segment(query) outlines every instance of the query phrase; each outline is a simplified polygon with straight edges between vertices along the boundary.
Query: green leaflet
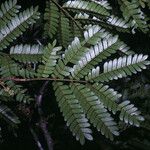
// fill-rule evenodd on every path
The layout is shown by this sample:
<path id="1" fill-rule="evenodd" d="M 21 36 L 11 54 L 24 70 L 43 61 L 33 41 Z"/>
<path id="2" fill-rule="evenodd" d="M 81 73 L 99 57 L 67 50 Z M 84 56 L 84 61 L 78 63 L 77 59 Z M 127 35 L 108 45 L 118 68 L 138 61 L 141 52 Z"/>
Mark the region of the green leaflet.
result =
<path id="1" fill-rule="evenodd" d="M 5 1 L 5 2 L 1 4 L 0 11 L 0 28 L 1 28 L 5 25 L 18 13 L 20 8 L 22 7 L 18 5 L 16 5 L 17 1 L 18 0 L 8 0 L 10 1 Z"/>
<path id="2" fill-rule="evenodd" d="M 37 7 L 35 8 L 31 7 L 31 8 L 26 10 L 12 18 L 10 22 L 9 21 L 6 27 L 6 25 L 0 28 L 0 50 L 2 50 L 8 47 L 9 44 L 23 33 L 29 26 L 30 25 L 36 22 L 34 21 L 39 18 L 39 13 L 37 12 L 38 8 Z"/>
<path id="3" fill-rule="evenodd" d="M 3 57 L 0 57 L 1 58 L 0 63 L 0 68 L 1 70 L 0 75 L 4 78 L 15 76 L 18 77 L 16 76 L 20 76 L 24 78 L 33 78 L 35 76 L 35 72 L 31 67 L 30 69 L 26 68 L 26 69 L 21 67 L 21 65 L 17 63 L 8 57 L 6 60 L 6 58 L 4 58 L 7 57 L 7 56 Z"/>
<path id="4" fill-rule="evenodd" d="M 121 94 L 119 94 L 115 91 L 113 89 L 109 88 L 109 86 L 97 83 L 96 83 L 92 85 L 90 85 L 90 84 L 86 86 L 89 88 L 97 95 L 100 101 L 104 104 L 105 108 L 107 108 L 110 112 L 111 110 L 114 114 L 116 113 L 118 108 L 118 104 L 117 104 L 119 100 L 119 99 L 121 96 Z"/>
<path id="5" fill-rule="evenodd" d="M 76 23 L 72 21 L 70 21 L 70 30 L 71 30 L 71 41 L 73 41 L 74 37 L 78 37 L 79 39 L 83 39 L 83 35 L 82 35 L 83 34 L 82 24 L 80 22 L 76 22 Z M 71 42 L 69 44 L 71 43 Z M 77 24 L 76 23 L 77 23 Z M 78 26 L 77 26 L 78 25 Z M 82 30 L 81 29 L 82 29 Z M 67 45 L 68 46 L 68 45 Z"/>
<path id="6" fill-rule="evenodd" d="M 30 70 L 22 68 L 16 63 L 8 57 L 7 59 L 7 56 L 3 57 L 1 55 L 0 60 L 0 71 L 1 69 L 0 74 L 1 78 L 10 78 L 14 76 L 17 77 L 17 76 L 20 77 L 20 76 L 24 78 L 31 78 L 35 77 L 35 73 L 34 70 Z M 7 87 L 7 92 L 6 89 L 4 91 L 9 93 L 10 96 L 15 96 L 15 99 L 20 102 L 28 103 L 33 100 L 30 96 L 27 95 L 26 90 L 27 89 L 22 89 L 24 88 L 20 85 L 18 85 L 12 81 L 8 81 L 10 80 L 4 82 L 4 83 Z"/>
<path id="7" fill-rule="evenodd" d="M 125 121 L 123 122 L 127 123 L 131 125 L 134 125 L 138 127 L 140 126 L 140 121 L 144 121 L 144 118 L 139 114 L 141 114 L 133 104 L 130 104 L 130 101 L 125 101 L 121 103 L 120 103 L 118 107 L 118 110 L 122 111 L 120 113 L 120 120 Z"/>
<path id="8" fill-rule="evenodd" d="M 50 37 L 50 38 L 54 38 L 53 37 L 56 33 L 58 29 L 59 23 L 59 17 L 60 15 L 59 10 L 55 4 L 50 0 L 46 2 L 46 6 L 45 10 L 44 19 L 46 22 L 44 27 L 45 35 L 51 36 Z M 54 0 L 56 1 L 58 0 Z"/>
<path id="9" fill-rule="evenodd" d="M 101 39 L 105 37 L 110 36 L 108 32 L 105 32 L 105 30 L 101 28 L 100 27 L 95 25 L 96 26 L 87 26 L 87 31 L 84 32 L 84 40 L 83 40 L 80 42 L 79 38 L 75 37 L 71 44 L 68 47 L 65 51 L 65 54 L 63 55 L 63 59 L 58 61 L 58 63 L 54 72 L 56 76 L 60 77 L 61 79 L 64 76 L 69 76 L 72 69 L 66 64 L 71 63 L 76 64 L 76 62 L 80 60 L 84 56 L 87 51 L 89 51 L 91 46 L 97 44 Z M 85 46 L 88 45 L 90 46 Z"/>
<path id="10" fill-rule="evenodd" d="M 91 140 L 93 139 L 91 135 L 92 132 L 91 129 L 89 129 L 90 124 L 88 122 L 87 118 L 86 118 L 83 110 L 79 102 L 73 94 L 73 92 L 69 87 L 69 86 L 64 84 L 60 82 L 53 82 L 53 84 L 55 92 L 56 99 L 60 108 L 60 109 L 63 114 L 64 118 L 73 134 L 77 138 L 75 139 L 80 140 L 80 143 L 83 144 L 85 143 L 85 138 L 89 140 Z"/>
<path id="11" fill-rule="evenodd" d="M 58 77 L 58 78 L 62 79 L 67 76 L 69 76 L 72 69 L 71 67 L 65 66 L 64 62 L 60 59 L 56 65 L 56 67 L 54 69 L 53 75 L 54 77 Z"/>
<path id="12" fill-rule="evenodd" d="M 66 48 L 70 42 L 71 36 L 72 36 L 71 33 L 71 28 L 69 20 L 62 12 L 60 15 L 59 21 L 60 20 L 59 24 L 60 22 L 59 29 L 58 29 L 59 31 L 58 35 L 59 33 L 58 39 L 59 43 Z"/>
<path id="13" fill-rule="evenodd" d="M 82 37 L 82 24 L 81 26 L 80 22 L 73 22 L 70 17 L 70 16 L 69 12 L 68 14 L 64 13 L 64 11 L 60 11 L 58 6 L 56 5 L 60 5 L 59 4 L 57 0 L 52 1 L 50 0 L 46 2 L 46 7 L 44 17 L 44 19 L 46 22 L 44 27 L 45 35 L 49 36 L 52 40 L 52 38 L 56 38 L 60 45 L 61 45 L 66 48 L 70 43 L 75 36 Z"/>
<path id="14" fill-rule="evenodd" d="M 99 2 L 99 3 L 93 1 L 91 2 L 90 3 L 82 0 L 77 0 L 75 1 L 69 1 L 64 4 L 63 7 L 64 8 L 74 11 L 79 12 L 85 12 L 90 14 L 91 13 L 92 13 L 98 16 L 109 16 L 110 14 L 108 10 L 106 9 L 108 9 L 104 4 L 103 2 Z"/>
<path id="15" fill-rule="evenodd" d="M 101 132 L 101 134 L 106 136 L 108 138 L 112 140 L 113 140 L 113 135 L 119 135 L 117 126 L 116 125 L 118 124 L 116 124 L 111 116 L 104 107 L 103 102 L 102 104 L 96 95 L 88 88 L 83 85 L 79 84 L 71 84 L 71 86 L 75 95 L 81 104 L 84 110 L 87 115 L 88 118 L 93 125 L 93 126 L 97 128 L 97 130 Z"/>
<path id="16" fill-rule="evenodd" d="M 55 47 L 56 43 L 56 41 L 54 41 L 53 44 L 48 44 L 47 48 L 46 46 L 43 52 L 42 63 L 43 64 L 39 66 L 37 72 L 37 76 L 42 77 L 49 77 L 49 74 L 50 76 L 53 72 L 53 71 L 55 68 L 57 60 L 59 57 L 57 54 L 57 52 L 61 50 L 63 48 L 61 47 Z"/>
<path id="17" fill-rule="evenodd" d="M 121 32 L 129 32 L 129 23 L 128 23 L 124 20 L 122 18 L 118 18 L 118 17 L 113 15 L 109 17 L 108 18 L 106 21 L 104 21 L 101 19 L 97 18 L 94 16 L 91 17 L 90 15 L 83 13 L 85 14 L 80 13 L 76 15 L 75 16 L 74 18 L 78 21 L 83 23 L 84 24 L 94 24 L 92 25 L 96 24 L 105 28 L 108 29 L 114 30 L 115 29 Z"/>
<path id="18" fill-rule="evenodd" d="M 110 54 L 116 53 L 117 50 L 122 46 L 122 42 L 119 41 L 117 36 L 113 37 L 105 38 L 98 43 L 98 44 L 93 47 L 86 53 L 84 55 L 73 67 L 72 74 L 73 78 L 82 78 L 89 73 L 89 72 L 94 66 L 99 64 L 103 60 L 108 59 L 106 58 L 112 55 Z"/>
<path id="19" fill-rule="evenodd" d="M 80 13 L 80 14 L 75 16 L 75 19 L 78 21 L 83 23 L 84 24 L 98 24 L 103 27 L 112 29 L 112 27 L 114 27 L 120 32 L 128 32 L 130 27 L 132 27 L 132 32 L 134 33 L 136 28 L 140 29 L 141 31 L 145 33 L 148 32 L 148 28 L 144 13 L 142 11 L 140 7 L 141 1 L 140 3 L 136 0 L 128 1 L 130 0 L 118 0 L 119 5 L 120 3 L 120 8 L 123 14 L 125 21 L 121 18 L 119 18 L 116 16 L 110 16 L 109 9 L 111 9 L 107 1 L 100 1 L 92 0 L 89 2 L 84 1 L 80 0 L 76 0 L 78 1 L 69 1 L 64 4 L 63 8 L 76 13 Z M 148 4 L 150 3 L 148 2 L 147 2 Z"/>
<path id="20" fill-rule="evenodd" d="M 10 48 L 10 57 L 16 60 L 17 61 L 24 63 L 37 63 L 42 61 L 43 50 L 43 46 L 37 45 L 30 45 L 24 44 L 26 45 L 20 44 L 22 45 L 16 45 Z"/>
<path id="21" fill-rule="evenodd" d="M 146 65 L 149 65 L 149 61 L 146 61 L 147 57 L 148 57 L 147 55 L 143 56 L 142 54 L 137 55 L 137 54 L 134 55 L 133 56 L 131 55 L 118 58 L 120 59 L 115 59 L 111 61 L 105 63 L 103 67 L 103 73 L 102 70 L 101 72 L 99 67 L 94 68 L 88 75 L 86 78 L 86 80 L 92 80 L 96 82 L 102 82 L 111 80 L 125 77 L 129 75 L 135 74 L 142 71 L 142 69 L 146 69 Z"/>
<path id="22" fill-rule="evenodd" d="M 7 87 L 7 91 L 4 91 L 9 93 L 9 96 L 13 96 L 16 100 L 16 101 L 20 102 L 29 103 L 34 100 L 33 99 L 33 98 L 30 97 L 27 93 L 27 89 L 24 89 L 23 86 L 19 85 L 18 86 L 15 82 L 11 81 L 5 81 L 4 83 Z"/>
<path id="23" fill-rule="evenodd" d="M 120 8 L 123 14 L 123 16 L 126 21 L 131 21 L 130 25 L 135 27 L 133 28 L 139 28 L 142 32 L 146 33 L 144 32 L 148 32 L 148 28 L 147 23 L 146 23 L 144 14 L 141 10 L 139 6 L 139 2 L 138 4 L 137 0 L 133 0 L 130 2 L 127 0 L 118 0 L 119 4 L 120 4 Z"/>

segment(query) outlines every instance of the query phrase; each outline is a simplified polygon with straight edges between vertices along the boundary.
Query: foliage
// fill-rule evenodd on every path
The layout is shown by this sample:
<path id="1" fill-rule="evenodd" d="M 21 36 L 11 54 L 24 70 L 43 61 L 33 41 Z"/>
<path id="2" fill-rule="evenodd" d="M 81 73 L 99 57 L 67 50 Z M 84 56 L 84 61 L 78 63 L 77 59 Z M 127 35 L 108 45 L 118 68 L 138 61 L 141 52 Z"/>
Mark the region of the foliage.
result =
<path id="1" fill-rule="evenodd" d="M 22 68 L 21 64 L 15 62 L 15 60 L 19 60 L 15 57 L 15 55 L 10 56 L 4 52 L 6 51 L 6 50 L 14 40 L 18 37 L 31 25 L 35 23 L 35 20 L 39 18 L 39 13 L 37 12 L 38 8 L 32 8 L 34 7 L 29 8 L 22 12 L 19 12 L 20 6 L 16 4 L 18 2 L 15 0 L 9 0 L 1 4 L 0 17 L 0 69 L 0 77 L 3 78 L 8 78 L 16 76 L 22 76 L 26 75 L 26 77 L 31 75 L 32 74 L 29 70 Z M 24 93 L 27 91 L 21 86 L 23 85 L 17 85 L 15 82 L 7 80 L 3 80 L 5 81 L 0 81 L 0 100 L 3 101 L 8 101 L 10 97 L 14 98 L 18 101 L 28 102 L 33 99 L 31 97 Z M 18 118 L 14 115 L 8 107 L 2 104 L 1 104 L 0 108 L 1 110 L 0 111 L 1 115 L 15 124 L 18 124 L 19 122 Z M 22 45 L 15 48 L 11 48 L 10 53 L 11 54 L 15 54 L 22 49 L 24 49 Z M 25 46 L 25 50 L 28 51 L 30 48 L 29 46 L 28 50 L 27 50 L 27 46 Z M 23 62 L 25 61 L 22 61 L 26 58 L 22 57 L 24 59 L 20 61 Z M 25 52 L 21 50 L 22 54 Z"/>
<path id="2" fill-rule="evenodd" d="M 149 1 L 144 1 L 134 0 L 130 1 L 126 0 L 116 0 L 119 7 L 118 14 L 114 13 L 113 8 L 109 2 L 110 1 L 84 0 L 67 1 L 62 3 L 56 0 L 50 0 L 46 2 L 44 18 L 44 32 L 43 37 L 47 38 L 47 45 L 36 44 L 32 45 L 26 44 L 12 45 L 17 38 L 39 18 L 38 8 L 29 8 L 23 12 L 19 12 L 20 5 L 18 7 L 16 0 L 10 0 L 5 2 L 1 5 L 0 16 L 0 78 L 0 98 L 2 102 L 7 101 L 7 97 L 19 102 L 29 103 L 34 100 L 27 88 L 22 84 L 16 82 L 27 81 L 36 82 L 40 80 L 51 80 L 50 84 L 54 91 L 56 100 L 66 122 L 68 127 L 72 133 L 81 144 L 85 144 L 85 139 L 93 140 L 91 124 L 108 139 L 113 140 L 115 136 L 119 135 L 119 130 L 118 122 L 123 122 L 128 125 L 139 127 L 141 122 L 144 121 L 144 117 L 142 117 L 140 111 L 128 99 L 124 99 L 117 91 L 108 85 L 112 80 L 116 80 L 136 74 L 144 69 L 149 65 L 148 56 L 143 54 L 135 54 L 121 37 L 121 34 L 135 34 L 139 32 L 143 34 L 149 35 L 148 16 L 143 12 L 141 7 L 145 7 L 149 6 Z M 19 122 L 18 118 L 12 113 L 9 116 L 6 112 L 11 110 L 2 104 L 0 114 L 17 125 Z"/>

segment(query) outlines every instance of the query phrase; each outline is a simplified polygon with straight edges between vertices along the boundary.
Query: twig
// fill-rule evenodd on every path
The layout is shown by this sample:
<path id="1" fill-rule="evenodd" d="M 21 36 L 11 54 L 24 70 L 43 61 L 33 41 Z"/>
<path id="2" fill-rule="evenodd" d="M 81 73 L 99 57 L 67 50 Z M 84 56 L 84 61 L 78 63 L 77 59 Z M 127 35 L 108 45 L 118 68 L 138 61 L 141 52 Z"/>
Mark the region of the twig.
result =
<path id="1" fill-rule="evenodd" d="M 0 78 L 0 81 L 12 80 L 13 81 L 20 82 L 35 81 L 51 81 L 66 82 L 73 82 L 82 83 L 86 83 L 89 81 L 81 80 L 68 79 L 64 79 L 52 78 L 30 78 L 32 79 L 24 78 Z"/>
<path id="2" fill-rule="evenodd" d="M 30 127 L 30 131 L 33 136 L 34 139 L 39 149 L 40 150 L 44 150 L 38 138 L 38 137 L 33 129 Z"/>
<path id="3" fill-rule="evenodd" d="M 53 141 L 47 129 L 47 122 L 45 120 L 41 120 L 40 122 L 40 126 L 44 135 L 46 142 L 47 142 L 48 150 L 53 150 Z"/>
<path id="4" fill-rule="evenodd" d="M 44 119 L 42 108 L 41 109 L 42 100 L 44 92 L 45 89 L 49 82 L 50 81 L 45 81 L 38 94 L 36 98 L 36 103 L 38 108 L 38 112 L 40 119 L 40 120 L 39 124 L 44 136 L 47 143 L 48 149 L 49 150 L 53 150 L 53 144 L 52 139 L 48 131 L 47 127 L 47 123 L 45 117 Z"/>

